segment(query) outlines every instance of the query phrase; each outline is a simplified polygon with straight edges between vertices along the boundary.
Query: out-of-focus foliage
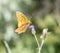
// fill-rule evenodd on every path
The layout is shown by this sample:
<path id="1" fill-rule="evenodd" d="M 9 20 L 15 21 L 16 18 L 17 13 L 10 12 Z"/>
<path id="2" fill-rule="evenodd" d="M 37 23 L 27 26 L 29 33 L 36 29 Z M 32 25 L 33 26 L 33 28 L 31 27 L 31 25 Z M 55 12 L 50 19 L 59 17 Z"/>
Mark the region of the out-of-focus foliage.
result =
<path id="1" fill-rule="evenodd" d="M 47 39 L 46 37 L 44 45 L 42 49 L 42 53 L 60 53 L 60 0 L 0 0 L 0 53 L 6 53 L 6 48 L 5 48 L 3 43 L 1 42 L 4 40 L 6 40 L 8 42 L 11 49 L 12 53 L 37 53 L 37 45 L 33 35 L 32 35 L 30 30 L 28 29 L 25 33 L 18 35 L 20 34 L 15 33 L 15 29 L 17 28 L 17 24 L 16 11 L 20 11 L 24 13 L 27 17 L 27 18 L 31 20 L 32 23 L 35 27 L 38 39 L 40 42 L 41 43 L 40 35 L 41 35 L 43 28 L 48 28 L 48 30 L 50 33 L 49 35 L 48 33 Z"/>

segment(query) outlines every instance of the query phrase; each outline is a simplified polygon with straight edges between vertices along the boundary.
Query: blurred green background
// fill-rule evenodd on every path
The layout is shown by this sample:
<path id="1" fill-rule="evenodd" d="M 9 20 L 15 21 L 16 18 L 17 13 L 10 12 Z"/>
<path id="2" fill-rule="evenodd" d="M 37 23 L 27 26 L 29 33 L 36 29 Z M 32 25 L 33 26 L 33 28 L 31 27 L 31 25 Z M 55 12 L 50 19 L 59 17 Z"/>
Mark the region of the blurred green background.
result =
<path id="1" fill-rule="evenodd" d="M 38 49 L 37 51 L 37 44 L 34 37 L 29 29 L 24 33 L 19 35 L 20 34 L 15 33 L 15 29 L 17 28 L 16 11 L 20 11 L 24 13 L 27 17 L 27 18 L 31 20 L 32 23 L 35 27 L 36 32 L 37 36 L 38 39 L 41 44 L 40 34 L 41 35 L 42 34 L 42 30 L 45 28 L 48 28 L 48 30 L 50 33 L 46 39 L 45 38 L 45 42 L 42 49 L 41 53 L 60 53 L 60 0 L 0 0 L 0 53 L 7 53 L 6 50 L 6 49 L 3 43 L 1 42 L 4 40 L 6 40 L 8 42 L 11 49 L 12 53 L 37 53 Z"/>

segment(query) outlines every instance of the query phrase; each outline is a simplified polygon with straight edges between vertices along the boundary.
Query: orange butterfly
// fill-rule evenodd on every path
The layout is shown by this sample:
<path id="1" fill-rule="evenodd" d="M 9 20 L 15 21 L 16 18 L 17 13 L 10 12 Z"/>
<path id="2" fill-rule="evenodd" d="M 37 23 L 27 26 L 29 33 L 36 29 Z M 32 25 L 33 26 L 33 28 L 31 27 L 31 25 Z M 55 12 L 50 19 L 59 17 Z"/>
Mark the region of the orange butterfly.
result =
<path id="1" fill-rule="evenodd" d="M 27 19 L 27 17 L 22 13 L 18 11 L 16 13 L 18 24 L 18 28 L 14 31 L 17 32 L 19 34 L 20 34 L 26 31 L 29 26 L 31 23 L 31 21 Z"/>

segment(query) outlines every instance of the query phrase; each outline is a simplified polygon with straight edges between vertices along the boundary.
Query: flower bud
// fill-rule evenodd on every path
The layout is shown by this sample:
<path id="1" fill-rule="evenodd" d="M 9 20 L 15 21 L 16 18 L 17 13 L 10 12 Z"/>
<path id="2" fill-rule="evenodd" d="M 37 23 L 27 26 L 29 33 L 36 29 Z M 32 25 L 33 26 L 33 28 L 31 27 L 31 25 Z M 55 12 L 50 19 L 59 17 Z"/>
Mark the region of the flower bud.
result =
<path id="1" fill-rule="evenodd" d="M 47 33 L 48 29 L 46 28 L 44 29 L 43 30 L 42 35 L 40 37 L 41 39 L 45 39 L 46 38 L 48 31 Z"/>

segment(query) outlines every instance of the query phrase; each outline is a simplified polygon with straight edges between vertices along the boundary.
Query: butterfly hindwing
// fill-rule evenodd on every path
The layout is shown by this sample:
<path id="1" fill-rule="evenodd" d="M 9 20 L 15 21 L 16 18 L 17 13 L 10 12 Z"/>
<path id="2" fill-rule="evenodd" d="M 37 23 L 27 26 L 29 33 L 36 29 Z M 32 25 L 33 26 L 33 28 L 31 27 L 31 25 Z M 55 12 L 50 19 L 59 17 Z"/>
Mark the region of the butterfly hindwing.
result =
<path id="1" fill-rule="evenodd" d="M 23 25 L 25 26 L 22 26 L 16 29 L 15 32 L 18 32 L 18 34 L 25 32 L 27 29 L 28 25 Z"/>

